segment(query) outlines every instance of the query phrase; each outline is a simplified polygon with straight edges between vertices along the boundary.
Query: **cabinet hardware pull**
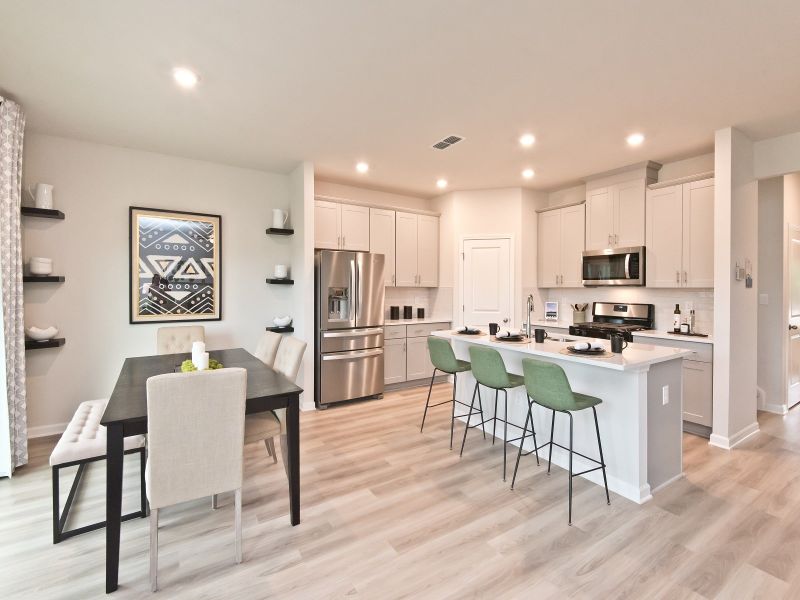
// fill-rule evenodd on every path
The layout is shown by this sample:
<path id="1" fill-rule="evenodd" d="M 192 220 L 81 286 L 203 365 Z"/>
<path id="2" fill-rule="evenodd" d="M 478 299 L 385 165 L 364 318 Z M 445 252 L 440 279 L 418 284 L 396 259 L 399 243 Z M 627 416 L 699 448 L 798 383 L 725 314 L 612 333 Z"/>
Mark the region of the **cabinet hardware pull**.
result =
<path id="1" fill-rule="evenodd" d="M 680 284 L 680 271 L 676 271 L 676 283 Z"/>
<path id="2" fill-rule="evenodd" d="M 609 247 L 612 245 L 611 242 L 611 234 L 608 234 L 607 240 Z"/>
<path id="3" fill-rule="evenodd" d="M 342 236 L 342 246 L 343 248 L 346 247 L 346 237 L 344 236 Z"/>
<path id="4" fill-rule="evenodd" d="M 687 284 L 688 282 L 688 278 L 687 271 L 684 271 L 684 276 L 683 281 L 684 279 L 684 284 Z"/>

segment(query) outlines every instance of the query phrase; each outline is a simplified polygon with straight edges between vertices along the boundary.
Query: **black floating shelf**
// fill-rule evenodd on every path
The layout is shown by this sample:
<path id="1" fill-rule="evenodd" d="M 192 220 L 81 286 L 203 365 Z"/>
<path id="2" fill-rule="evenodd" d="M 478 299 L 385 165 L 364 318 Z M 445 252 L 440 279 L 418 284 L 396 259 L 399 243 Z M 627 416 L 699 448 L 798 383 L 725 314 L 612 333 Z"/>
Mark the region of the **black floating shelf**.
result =
<path id="1" fill-rule="evenodd" d="M 23 276 L 23 282 L 31 282 L 54 283 L 61 283 L 65 281 L 65 276 L 58 276 L 50 275 L 46 276 L 32 275 Z"/>
<path id="2" fill-rule="evenodd" d="M 65 338 L 54 338 L 49 340 L 39 341 L 28 339 L 25 340 L 25 349 L 30 350 L 61 347 L 61 346 L 65 345 Z"/>
<path id="3" fill-rule="evenodd" d="M 271 227 L 266 229 L 266 233 L 270 235 L 279 235 L 288 236 L 294 234 L 294 229 L 278 228 Z"/>
<path id="4" fill-rule="evenodd" d="M 272 284 L 291 285 L 295 282 L 291 279 L 285 279 L 267 278 L 265 283 Z"/>
<path id="5" fill-rule="evenodd" d="M 272 327 L 266 327 L 266 330 L 277 333 L 289 333 L 294 332 L 293 326 L 274 326 Z"/>
<path id="6" fill-rule="evenodd" d="M 30 216 L 55 219 L 65 219 L 65 214 L 59 210 L 51 209 L 46 209 L 23 206 L 21 209 L 21 214 L 25 216 Z"/>

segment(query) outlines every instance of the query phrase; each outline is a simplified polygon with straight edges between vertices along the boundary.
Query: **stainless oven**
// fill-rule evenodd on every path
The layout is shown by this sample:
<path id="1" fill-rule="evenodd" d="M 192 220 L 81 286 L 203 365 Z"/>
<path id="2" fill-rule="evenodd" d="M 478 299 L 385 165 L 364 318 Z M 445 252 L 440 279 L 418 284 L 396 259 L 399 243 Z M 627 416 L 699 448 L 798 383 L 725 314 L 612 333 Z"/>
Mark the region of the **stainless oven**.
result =
<path id="1" fill-rule="evenodd" d="M 645 247 L 641 246 L 631 247 L 615 248 L 593 251 L 583 251 L 582 272 L 583 285 L 588 287 L 599 286 L 645 286 Z"/>

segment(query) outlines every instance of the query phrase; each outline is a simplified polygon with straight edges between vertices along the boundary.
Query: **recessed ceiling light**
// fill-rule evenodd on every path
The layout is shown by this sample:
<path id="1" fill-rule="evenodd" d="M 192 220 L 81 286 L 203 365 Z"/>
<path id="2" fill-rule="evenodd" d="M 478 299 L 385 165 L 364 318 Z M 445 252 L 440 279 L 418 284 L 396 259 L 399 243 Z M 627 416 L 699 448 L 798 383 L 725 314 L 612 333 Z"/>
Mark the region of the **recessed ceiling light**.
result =
<path id="1" fill-rule="evenodd" d="M 448 183 L 449 182 L 445 179 L 441 178 L 436 181 L 436 185 L 439 189 L 443 189 L 447 187 Z"/>
<path id="2" fill-rule="evenodd" d="M 364 162 L 358 162 L 356 165 L 356 170 L 360 173 L 367 173 L 369 169 L 369 167 L 368 163 Z"/>
<path id="3" fill-rule="evenodd" d="M 188 68 L 182 67 L 177 67 L 173 69 L 173 77 L 176 83 L 181 87 L 187 89 L 192 89 L 197 85 L 199 78 L 197 74 Z"/>
<path id="4" fill-rule="evenodd" d="M 527 133 L 522 135 L 519 139 L 519 143 L 524 147 L 528 147 L 532 146 L 535 142 L 535 137 L 533 134 Z"/>
<path id="5" fill-rule="evenodd" d="M 534 170 L 530 168 L 527 168 L 522 171 L 522 177 L 526 179 L 530 179 L 534 177 Z"/>
<path id="6" fill-rule="evenodd" d="M 634 133 L 629 135 L 626 139 L 628 145 L 633 146 L 638 146 L 642 144 L 645 138 L 643 134 L 639 133 Z"/>

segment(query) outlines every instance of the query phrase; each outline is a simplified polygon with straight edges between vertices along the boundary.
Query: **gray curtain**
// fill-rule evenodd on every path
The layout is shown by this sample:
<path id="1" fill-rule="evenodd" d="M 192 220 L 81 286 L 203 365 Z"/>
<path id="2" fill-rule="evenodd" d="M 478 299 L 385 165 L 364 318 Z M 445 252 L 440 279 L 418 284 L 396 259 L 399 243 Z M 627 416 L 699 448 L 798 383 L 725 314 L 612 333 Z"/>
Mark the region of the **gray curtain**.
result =
<path id="1" fill-rule="evenodd" d="M 6 402 L 0 402 L 0 411 L 6 412 L 9 431 L 10 460 L 0 460 L 10 465 L 10 469 L 26 464 L 28 460 L 26 410 L 24 327 L 23 310 L 22 259 L 20 221 L 23 134 L 25 119 L 24 114 L 19 105 L 0 96 L 0 284 L 1 288 L 0 303 L 2 310 L 5 358 Z M 7 452 L 4 447 L 0 452 Z"/>

